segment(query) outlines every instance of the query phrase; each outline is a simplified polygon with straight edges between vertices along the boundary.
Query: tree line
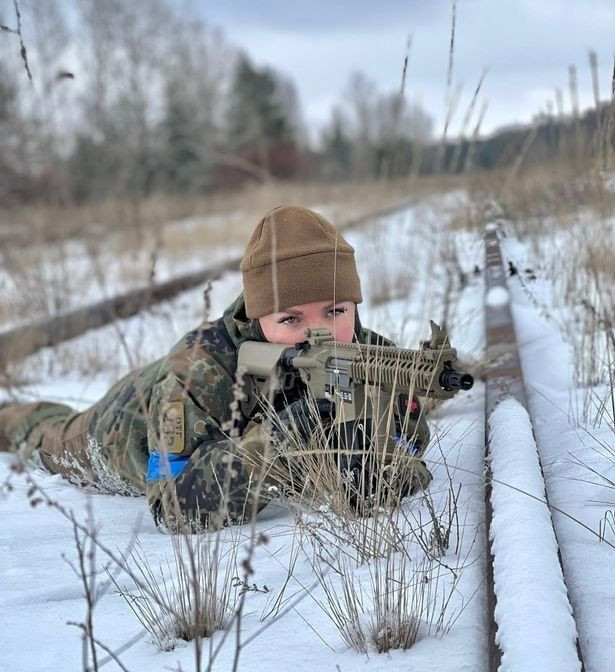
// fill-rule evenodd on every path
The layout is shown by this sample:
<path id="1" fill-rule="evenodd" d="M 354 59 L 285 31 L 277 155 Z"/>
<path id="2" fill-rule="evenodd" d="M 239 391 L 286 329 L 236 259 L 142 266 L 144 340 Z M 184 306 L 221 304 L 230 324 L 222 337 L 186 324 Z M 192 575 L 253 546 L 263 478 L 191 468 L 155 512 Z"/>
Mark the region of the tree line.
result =
<path id="1" fill-rule="evenodd" d="M 560 152 L 590 146 L 597 115 L 571 120 L 548 118 L 539 120 L 539 130 L 513 129 L 481 139 L 478 124 L 472 136 L 454 142 L 433 138 L 433 120 L 420 106 L 412 104 L 398 91 L 383 91 L 360 71 L 353 74 L 316 139 L 308 133 L 294 82 L 273 68 L 258 65 L 190 9 L 190 5 L 169 0 L 74 0 L 20 0 L 31 79 L 26 75 L 16 35 L 0 34 L 0 199 L 4 204 L 30 202 L 40 199 L 68 202 L 115 198 L 138 198 L 157 193 L 195 194 L 238 185 L 248 180 L 291 179 L 356 180 L 491 168 L 513 163 L 522 154 L 525 160 L 549 160 Z M 11 15 L 0 16 L 0 25 L 10 25 Z M 612 125 L 602 124 L 611 134 L 606 142 L 612 144 Z"/>
<path id="2" fill-rule="evenodd" d="M 409 106 L 401 96 L 382 92 L 362 74 L 352 75 L 340 104 L 317 139 L 309 139 L 294 82 L 275 69 L 255 64 L 247 55 L 189 9 L 170 0 L 145 0 L 127 3 L 120 0 L 78 0 L 72 4 L 54 0 L 20 0 L 32 78 L 30 82 L 20 62 L 19 43 L 7 34 L 0 39 L 0 187 L 4 201 L 30 201 L 40 196 L 75 200 L 143 196 L 158 192 L 190 194 L 238 184 L 248 179 L 292 178 L 361 179 L 380 175 L 383 169 L 401 171 L 391 156 L 398 142 L 425 142 L 431 135 L 432 120 L 421 108 Z M 9 25 L 12 17 L 8 14 L 0 17 L 0 24 Z"/>

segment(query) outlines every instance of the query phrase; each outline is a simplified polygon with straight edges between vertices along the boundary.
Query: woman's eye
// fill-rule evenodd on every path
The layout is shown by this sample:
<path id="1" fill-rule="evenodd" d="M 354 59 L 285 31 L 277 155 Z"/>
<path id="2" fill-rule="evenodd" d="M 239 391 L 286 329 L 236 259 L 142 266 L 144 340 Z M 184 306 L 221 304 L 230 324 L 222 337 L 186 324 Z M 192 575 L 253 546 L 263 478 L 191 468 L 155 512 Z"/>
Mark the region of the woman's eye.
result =
<path id="1" fill-rule="evenodd" d="M 279 325 L 280 324 L 285 324 L 292 325 L 296 324 L 297 317 L 293 316 L 287 316 L 278 320 Z"/>
<path id="2" fill-rule="evenodd" d="M 340 308 L 336 308 L 332 309 L 329 311 L 329 315 L 332 317 L 338 316 L 347 312 L 347 310 L 344 306 Z"/>

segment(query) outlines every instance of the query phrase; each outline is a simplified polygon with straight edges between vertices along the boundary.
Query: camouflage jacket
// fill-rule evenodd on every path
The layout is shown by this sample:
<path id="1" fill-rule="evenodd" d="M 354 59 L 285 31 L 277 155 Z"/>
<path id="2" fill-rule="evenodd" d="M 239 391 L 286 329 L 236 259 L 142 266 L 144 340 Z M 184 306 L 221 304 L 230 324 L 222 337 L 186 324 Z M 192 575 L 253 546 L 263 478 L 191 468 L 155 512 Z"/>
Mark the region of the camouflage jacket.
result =
<path id="1" fill-rule="evenodd" d="M 240 520 L 250 514 L 254 505 L 260 508 L 266 504 L 266 498 L 254 503 L 250 481 L 264 441 L 259 426 L 248 427 L 250 419 L 242 416 L 237 403 L 236 371 L 238 346 L 245 340 L 265 341 L 259 322 L 246 317 L 242 294 L 217 321 L 204 323 L 184 336 L 165 357 L 124 377 L 93 407 L 88 432 L 92 446 L 106 461 L 110 470 L 119 475 L 138 491 L 147 493 L 149 505 L 156 521 L 163 521 L 172 529 L 179 515 L 200 519 L 203 524 L 211 523 L 207 513 L 222 511 L 232 520 Z M 357 314 L 354 338 L 359 342 L 388 342 L 383 337 L 362 328 Z M 242 437 L 243 453 L 253 456 L 252 467 L 238 455 L 228 434 Z M 430 438 L 426 423 L 422 415 L 416 433 L 424 447 Z"/>

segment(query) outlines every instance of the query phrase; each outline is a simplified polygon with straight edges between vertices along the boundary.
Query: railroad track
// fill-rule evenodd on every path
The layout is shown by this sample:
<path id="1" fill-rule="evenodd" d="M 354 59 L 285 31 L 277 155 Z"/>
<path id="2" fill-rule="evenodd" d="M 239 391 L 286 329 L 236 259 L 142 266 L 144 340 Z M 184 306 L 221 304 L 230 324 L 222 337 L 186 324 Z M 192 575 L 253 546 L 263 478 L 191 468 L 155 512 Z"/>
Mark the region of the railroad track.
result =
<path id="1" fill-rule="evenodd" d="M 585 670 L 584 659 L 567 587 L 565 570 L 552 518 L 544 475 L 532 428 L 530 408 L 527 400 L 496 224 L 486 226 L 485 311 L 487 361 L 492 362 L 486 373 L 485 509 L 486 513 L 487 597 L 489 672 L 501 669 L 526 671 L 565 672 L 569 670 Z M 533 602 L 527 600 L 527 586 L 518 585 L 523 580 L 532 582 Z M 552 657 L 540 650 L 540 641 L 549 642 L 553 650 Z"/>

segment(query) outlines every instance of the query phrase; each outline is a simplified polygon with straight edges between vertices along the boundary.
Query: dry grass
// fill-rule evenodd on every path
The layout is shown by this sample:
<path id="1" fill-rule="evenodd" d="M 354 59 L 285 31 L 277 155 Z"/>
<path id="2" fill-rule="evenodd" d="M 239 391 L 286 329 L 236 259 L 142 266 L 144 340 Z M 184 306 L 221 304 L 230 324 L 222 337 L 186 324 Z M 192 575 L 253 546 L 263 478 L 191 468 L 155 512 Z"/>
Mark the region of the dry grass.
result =
<path id="1" fill-rule="evenodd" d="M 482 229 L 486 221 L 499 218 L 513 222 L 518 233 L 523 236 L 537 234 L 556 221 L 559 228 L 567 228 L 576 221 L 579 211 L 590 212 L 599 218 L 609 217 L 615 209 L 615 191 L 609 188 L 603 172 L 597 170 L 589 159 L 580 165 L 560 160 L 544 165 L 532 164 L 511 176 L 511 170 L 500 168 L 492 171 L 467 175 L 466 181 L 469 197 L 467 201 L 459 203 L 451 218 L 451 227 L 455 229 Z"/>
<path id="2" fill-rule="evenodd" d="M 126 241 L 138 247 L 144 233 L 164 227 L 170 222 L 178 222 L 188 218 L 233 217 L 232 227 L 223 227 L 220 236 L 213 235 L 212 245 L 239 243 L 243 244 L 260 217 L 271 208 L 284 204 L 292 203 L 332 209 L 332 216 L 343 218 L 369 210 L 376 210 L 397 200 L 414 196 L 419 197 L 451 189 L 460 183 L 460 178 L 452 176 L 425 177 L 338 184 L 282 182 L 273 181 L 260 184 L 252 184 L 235 191 L 223 191 L 201 196 L 168 196 L 158 195 L 139 201 L 122 201 L 118 199 L 80 205 L 74 204 L 61 205 L 49 203 L 0 210 L 0 241 L 11 246 L 28 246 L 79 237 L 86 237 L 105 242 L 110 234 L 120 232 Z"/>
<path id="3" fill-rule="evenodd" d="M 469 178 L 469 201 L 460 203 L 452 219 L 452 228 L 482 230 L 486 222 L 496 220 L 506 223 L 507 230 L 529 246 L 535 261 L 532 268 L 522 267 L 511 258 L 520 281 L 530 299 L 541 314 L 553 320 L 571 346 L 575 372 L 575 383 L 586 390 L 583 417 L 586 421 L 592 410 L 612 407 L 613 387 L 612 371 L 615 360 L 615 262 L 615 192 L 612 175 L 598 167 L 597 157 L 584 156 L 575 161 L 557 161 L 544 166 L 531 165 L 513 174 L 508 169 Z M 549 307 L 533 284 L 536 278 L 551 283 L 554 308 Z M 594 387 L 607 385 L 606 397 L 596 403 Z"/>
<path id="4" fill-rule="evenodd" d="M 519 214 L 510 220 L 515 234 L 521 239 L 530 243 L 538 266 L 533 269 L 517 268 L 519 278 L 527 293 L 542 313 L 553 318 L 572 347 L 576 384 L 587 390 L 584 417 L 588 417 L 591 389 L 598 385 L 608 384 L 612 395 L 612 372 L 615 359 L 615 266 L 612 261 L 615 257 L 615 194 L 607 188 L 601 174 L 589 174 L 571 180 L 559 193 L 559 208 L 548 215 L 548 206 L 544 213 L 529 208 L 528 199 L 518 196 L 523 205 Z M 534 290 L 533 281 L 536 273 L 551 284 L 556 313 L 546 305 Z M 509 205 L 509 216 L 514 214 L 513 206 Z M 573 187 L 579 184 L 580 192 Z M 535 213 L 529 219 L 528 212 Z"/>
<path id="5" fill-rule="evenodd" d="M 425 556 L 414 563 L 407 554 L 391 551 L 385 557 L 370 564 L 364 572 L 359 573 L 341 554 L 335 563 L 315 558 L 313 567 L 325 595 L 325 599 L 319 606 L 336 627 L 345 643 L 354 650 L 367 655 L 372 651 L 383 653 L 396 649 L 406 650 L 411 648 L 420 638 L 447 633 L 458 615 L 450 610 L 451 598 L 457 588 L 459 573 Z"/>
<path id="6" fill-rule="evenodd" d="M 315 400 L 310 393 L 305 396 L 307 419 L 303 421 L 290 416 L 288 424 L 281 421 L 272 406 L 268 407 L 265 422 L 273 427 L 278 438 L 274 442 L 267 478 L 280 485 L 280 493 L 289 500 L 313 509 L 325 506 L 336 514 L 352 517 L 375 513 L 380 507 L 395 507 L 408 490 L 420 489 L 421 478 L 417 471 L 419 460 L 409 451 L 405 441 L 395 439 L 398 430 L 395 418 L 397 396 L 402 390 L 395 390 L 385 396 L 377 385 L 364 384 L 363 391 L 372 411 L 370 416 L 360 414 L 352 425 L 353 445 L 349 447 L 344 428 L 352 423 L 330 423 L 322 417 Z M 399 419 L 399 432 L 408 434 L 409 442 L 416 438 L 407 427 L 415 425 L 407 415 Z M 304 439 L 305 427 L 298 427 L 303 422 L 309 425 L 309 439 Z M 363 430 L 370 422 L 375 431 Z M 371 365 L 378 369 L 377 355 Z M 367 403 L 362 412 L 367 414 Z M 350 473 L 351 468 L 357 469 L 356 473 Z"/>
<path id="7" fill-rule="evenodd" d="M 451 599 L 457 588 L 464 564 L 458 557 L 462 542 L 462 533 L 458 518 L 459 489 L 455 491 L 451 480 L 448 495 L 435 504 L 432 494 L 426 492 L 401 506 L 393 507 L 380 506 L 372 511 L 371 517 L 349 517 L 343 513 L 320 510 L 299 521 L 299 529 L 303 531 L 302 544 L 326 598 L 318 604 L 337 629 L 344 642 L 355 651 L 368 655 L 371 651 L 382 653 L 395 649 L 409 649 L 422 637 L 445 634 L 460 614 L 453 611 Z M 454 537 L 455 545 L 453 567 L 441 561 Z"/>
<path id="8" fill-rule="evenodd" d="M 300 436 L 296 426 L 278 428 L 285 436 L 266 469 L 265 488 L 281 497 L 294 513 L 299 544 L 308 558 L 324 595 L 324 601 L 312 596 L 337 629 L 347 646 L 363 654 L 411 648 L 420 637 L 447 632 L 458 614 L 452 613 L 451 598 L 456 591 L 463 563 L 458 560 L 463 537 L 458 511 L 460 489 L 454 487 L 450 472 L 448 492 L 436 499 L 429 491 L 414 495 L 410 502 L 399 485 L 414 478 L 410 464 L 415 460 L 400 441 L 382 462 L 380 448 L 365 437 L 361 448 L 362 468 L 358 483 L 340 467 L 347 452 L 337 447 L 336 433 L 323 422 L 316 409 L 312 407 L 313 427 L 307 444 Z M 287 580 L 270 611 L 278 613 L 281 605 L 288 602 L 284 595 L 296 562 L 296 554 L 292 554 Z M 442 561 L 452 543 L 454 550 L 453 568 Z"/>
<path id="9" fill-rule="evenodd" d="M 238 575 L 237 560 L 238 541 L 231 539 L 230 545 L 221 538 L 221 533 L 196 535 L 171 535 L 172 558 L 155 568 L 138 543 L 134 545 L 128 556 L 123 558 L 129 577 L 137 587 L 131 590 L 121 585 L 118 579 L 110 575 L 120 594 L 124 598 L 139 621 L 150 634 L 154 643 L 160 650 L 171 651 L 179 640 L 190 642 L 198 638 L 210 638 L 216 631 L 225 629 L 236 608 L 238 597 L 238 585 L 235 579 Z"/>
<path id="10" fill-rule="evenodd" d="M 11 320 L 11 316 L 14 309 L 14 306 L 10 303 L 8 301 L 0 300 L 0 325 Z"/>
<path id="11" fill-rule="evenodd" d="M 160 279 L 162 273 L 173 276 L 213 262 L 220 253 L 240 255 L 259 218 L 272 207 L 289 202 L 301 203 L 322 210 L 338 225 L 393 205 L 412 196 L 420 197 L 446 189 L 457 180 L 436 178 L 333 185 L 276 183 L 249 187 L 240 192 L 188 199 L 153 198 L 138 205 L 141 213 L 137 223 L 127 218 L 133 211 L 127 206 L 113 202 L 85 206 L 53 206 L 27 207 L 13 211 L 0 211 L 0 242 L 0 323 L 27 321 L 67 311 L 83 301 L 83 291 L 93 291 L 93 297 L 108 296 Z"/>

